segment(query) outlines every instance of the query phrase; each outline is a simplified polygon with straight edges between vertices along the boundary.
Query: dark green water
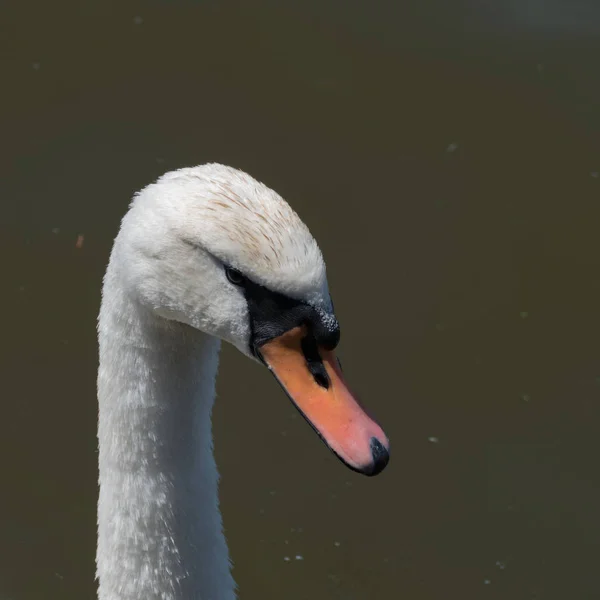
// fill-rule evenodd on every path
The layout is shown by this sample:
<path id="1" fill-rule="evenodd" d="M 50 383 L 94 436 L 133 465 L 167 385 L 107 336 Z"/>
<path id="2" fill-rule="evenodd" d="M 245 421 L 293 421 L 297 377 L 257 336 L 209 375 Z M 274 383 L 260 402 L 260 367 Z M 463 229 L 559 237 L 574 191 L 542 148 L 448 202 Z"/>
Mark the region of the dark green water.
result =
<path id="1" fill-rule="evenodd" d="M 101 280 L 111 243 L 132 193 L 168 169 L 217 160 L 246 170 L 284 195 L 312 229 L 325 254 L 342 333 L 341 354 L 349 381 L 393 438 L 392 462 L 384 474 L 372 481 L 345 470 L 302 421 L 267 373 L 228 348 L 223 353 L 215 418 L 216 453 L 222 476 L 222 506 L 241 600 L 261 599 L 582 600 L 600 598 L 600 478 L 598 474 L 600 403 L 600 6 L 593 2 L 407 0 L 403 2 L 172 2 L 24 1 L 0 2 L 1 129 L 0 236 L 2 311 L 0 434 L 0 596 L 3 600 L 94 599 L 96 471 L 95 325 Z"/>

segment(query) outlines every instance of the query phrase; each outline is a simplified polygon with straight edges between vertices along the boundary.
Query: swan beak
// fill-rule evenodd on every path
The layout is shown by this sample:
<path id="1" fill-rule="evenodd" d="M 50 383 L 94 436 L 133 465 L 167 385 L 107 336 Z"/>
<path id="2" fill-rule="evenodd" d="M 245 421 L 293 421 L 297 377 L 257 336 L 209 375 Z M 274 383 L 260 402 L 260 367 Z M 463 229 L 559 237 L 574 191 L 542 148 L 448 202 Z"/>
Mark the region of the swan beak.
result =
<path id="1" fill-rule="evenodd" d="M 334 352 L 314 345 L 314 350 L 307 350 L 307 331 L 305 327 L 297 327 L 261 345 L 257 350 L 262 359 L 299 410 L 333 452 L 351 469 L 370 476 L 380 473 L 389 462 L 389 441 L 382 429 L 364 410 L 345 384 L 339 364 Z"/>

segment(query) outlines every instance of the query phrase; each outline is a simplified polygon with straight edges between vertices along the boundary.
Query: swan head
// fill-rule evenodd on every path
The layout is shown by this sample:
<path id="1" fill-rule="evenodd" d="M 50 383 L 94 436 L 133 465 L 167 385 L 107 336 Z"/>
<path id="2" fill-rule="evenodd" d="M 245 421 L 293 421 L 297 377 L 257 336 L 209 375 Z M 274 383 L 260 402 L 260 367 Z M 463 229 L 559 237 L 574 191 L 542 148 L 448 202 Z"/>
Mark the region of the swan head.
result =
<path id="1" fill-rule="evenodd" d="M 296 406 L 326 443 L 350 468 L 369 475 L 379 473 L 389 460 L 389 441 L 379 426 L 367 415 L 347 388 L 334 352 L 340 337 L 327 282 L 325 264 L 318 245 L 301 219 L 277 193 L 241 171 L 217 163 L 167 173 L 136 195 L 123 221 L 111 260 L 117 261 L 122 285 L 139 303 L 161 318 L 182 323 L 233 344 L 244 354 L 265 364 L 274 375 Z"/>

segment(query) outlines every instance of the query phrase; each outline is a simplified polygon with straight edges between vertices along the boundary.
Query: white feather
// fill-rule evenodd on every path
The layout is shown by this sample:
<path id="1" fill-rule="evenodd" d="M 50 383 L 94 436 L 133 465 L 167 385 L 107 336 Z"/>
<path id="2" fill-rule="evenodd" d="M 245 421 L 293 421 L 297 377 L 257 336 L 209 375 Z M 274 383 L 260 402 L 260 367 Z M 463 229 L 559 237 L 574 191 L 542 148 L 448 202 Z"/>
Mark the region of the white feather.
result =
<path id="1" fill-rule="evenodd" d="M 230 342 L 248 356 L 250 330 L 245 299 L 239 289 L 226 280 L 223 265 L 227 263 L 267 287 L 329 310 L 330 306 L 324 263 L 316 242 L 298 216 L 279 195 L 244 173 L 221 165 L 211 164 L 168 173 L 136 195 L 116 237 L 105 278 L 98 325 L 100 360 L 98 376 L 99 424 L 99 480 L 97 572 L 100 600 L 234 600 L 235 591 L 218 503 L 218 475 L 212 451 L 211 414 L 220 340 Z"/>

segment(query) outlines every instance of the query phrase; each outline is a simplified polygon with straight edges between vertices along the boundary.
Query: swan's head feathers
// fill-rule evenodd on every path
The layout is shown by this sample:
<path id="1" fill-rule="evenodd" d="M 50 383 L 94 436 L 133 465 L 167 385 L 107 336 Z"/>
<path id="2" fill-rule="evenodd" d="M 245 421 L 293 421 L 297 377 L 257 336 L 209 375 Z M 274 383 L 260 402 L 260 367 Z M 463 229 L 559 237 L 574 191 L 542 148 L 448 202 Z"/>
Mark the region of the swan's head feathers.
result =
<path id="1" fill-rule="evenodd" d="M 184 169 L 165 175 L 156 185 L 177 186 L 184 194 L 189 191 L 188 200 L 184 206 L 185 218 L 176 220 L 181 226 L 179 236 L 192 244 L 199 244 L 221 260 L 269 288 L 299 299 L 318 301 L 326 285 L 325 266 L 319 247 L 306 226 L 295 212 L 279 194 L 241 171 L 222 165 L 210 164 L 202 167 Z"/>
<path id="2" fill-rule="evenodd" d="M 251 330 L 243 293 L 228 281 L 224 268 L 232 267 L 253 283 L 269 291 L 314 307 L 326 319 L 333 319 L 324 261 L 317 243 L 297 214 L 279 194 L 245 173 L 218 163 L 168 172 L 136 195 L 122 225 L 119 244 L 124 247 L 119 256 L 127 255 L 121 267 L 128 286 L 144 304 L 165 317 L 184 322 L 230 342 L 247 353 Z"/>

